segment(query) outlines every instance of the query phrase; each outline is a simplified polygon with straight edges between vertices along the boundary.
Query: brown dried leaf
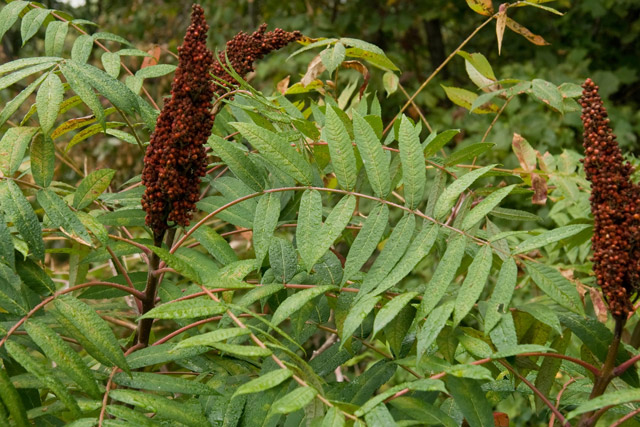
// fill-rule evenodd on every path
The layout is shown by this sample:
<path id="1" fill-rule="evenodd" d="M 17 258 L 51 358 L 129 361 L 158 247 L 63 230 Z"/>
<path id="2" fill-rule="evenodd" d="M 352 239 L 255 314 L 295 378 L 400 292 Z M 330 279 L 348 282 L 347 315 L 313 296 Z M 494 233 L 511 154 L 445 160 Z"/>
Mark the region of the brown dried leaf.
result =
<path id="1" fill-rule="evenodd" d="M 315 80 L 322 72 L 326 70 L 325 66 L 322 62 L 320 55 L 318 55 L 312 59 L 308 66 L 307 70 L 305 74 L 301 80 L 302 85 L 305 87 Z"/>
<path id="2" fill-rule="evenodd" d="M 525 27 L 510 18 L 506 17 L 506 26 L 510 28 L 513 31 L 523 36 L 532 43 L 538 45 L 548 45 L 549 43 L 545 41 L 543 37 L 540 36 L 533 33 Z"/>
<path id="3" fill-rule="evenodd" d="M 545 205 L 547 200 L 547 182 L 541 177 L 537 174 L 533 173 L 531 175 L 532 188 L 535 194 L 532 197 L 532 203 L 539 205 Z"/>
<path id="4" fill-rule="evenodd" d="M 359 90 L 359 95 L 361 99 L 370 79 L 370 74 L 366 66 L 360 62 L 356 60 L 350 60 L 348 61 L 343 61 L 342 64 L 343 67 L 353 69 L 359 72 L 363 75 L 364 82 L 362 86 L 361 86 Z"/>
<path id="5" fill-rule="evenodd" d="M 283 95 L 285 94 L 289 86 L 290 80 L 290 75 L 287 75 L 287 76 L 277 83 L 276 88 L 279 93 Z"/>
<path id="6" fill-rule="evenodd" d="M 608 317 L 608 311 L 607 304 L 605 303 L 601 293 L 596 287 L 589 287 L 589 293 L 594 309 L 596 315 L 598 320 L 602 323 L 606 322 Z"/>
<path id="7" fill-rule="evenodd" d="M 504 33 L 506 26 L 507 15 L 506 14 L 506 4 L 502 3 L 500 6 L 499 12 L 497 18 L 496 27 L 496 31 L 498 47 L 499 55 L 501 54 L 501 49 L 503 38 Z"/>
<path id="8" fill-rule="evenodd" d="M 141 68 L 145 68 L 149 66 L 156 65 L 158 64 L 161 53 L 161 49 L 159 46 L 155 45 L 154 46 L 146 52 L 152 56 L 150 57 L 144 57 L 141 67 Z"/>

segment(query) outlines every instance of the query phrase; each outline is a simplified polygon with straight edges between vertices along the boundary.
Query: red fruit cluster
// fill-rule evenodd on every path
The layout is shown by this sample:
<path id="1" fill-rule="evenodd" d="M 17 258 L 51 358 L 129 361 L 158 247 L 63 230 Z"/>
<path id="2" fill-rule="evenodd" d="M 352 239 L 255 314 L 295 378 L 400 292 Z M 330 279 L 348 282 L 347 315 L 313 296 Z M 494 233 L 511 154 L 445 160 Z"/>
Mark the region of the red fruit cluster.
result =
<path id="1" fill-rule="evenodd" d="M 200 179 L 206 173 L 206 154 L 203 146 L 210 135 L 213 124 L 213 117 L 211 113 L 213 90 L 210 73 L 213 62 L 213 55 L 206 45 L 208 26 L 205 19 L 203 9 L 198 5 L 193 5 L 191 23 L 187 30 L 182 46 L 178 48 L 179 52 L 179 62 L 172 85 L 171 98 L 166 101 L 158 120 L 145 154 L 142 181 L 146 188 L 142 201 L 142 205 L 146 212 L 146 222 L 158 237 L 169 227 L 168 222 L 186 226 L 189 222 L 199 196 Z"/>
<path id="2" fill-rule="evenodd" d="M 179 51 L 179 62 L 172 85 L 171 94 L 160 114 L 145 155 L 142 181 L 146 188 L 141 203 L 146 212 L 146 224 L 151 227 L 157 237 L 172 225 L 188 226 L 199 197 L 200 178 L 206 174 L 206 157 L 204 145 L 211 133 L 214 117 L 211 111 L 213 94 L 222 95 L 228 90 L 227 86 L 238 82 L 223 68 L 227 57 L 235 72 L 242 76 L 253 70 L 253 62 L 301 37 L 300 32 L 289 32 L 279 29 L 266 33 L 266 23 L 251 35 L 241 32 L 228 42 L 226 48 L 219 56 L 219 63 L 214 63 L 212 53 L 206 47 L 208 27 L 201 7 L 194 4 L 191 18 L 191 22 Z M 223 82 L 213 84 L 211 73 Z"/>
<path id="3" fill-rule="evenodd" d="M 238 82 L 229 74 L 224 70 L 227 66 L 226 57 L 237 74 L 243 76 L 252 71 L 253 71 L 253 62 L 263 57 L 272 51 L 277 50 L 302 37 L 300 31 L 289 32 L 276 28 L 274 31 L 266 32 L 267 24 L 262 24 L 254 33 L 250 35 L 243 32 L 238 33 L 234 38 L 227 42 L 225 51 L 221 52 L 218 57 L 218 61 L 213 66 L 212 71 L 213 75 L 222 80 L 231 84 L 235 84 Z M 222 86 L 216 84 L 214 90 L 218 95 L 224 94 L 227 90 L 223 82 Z"/>
<path id="4" fill-rule="evenodd" d="M 587 179 L 592 183 L 591 208 L 595 221 L 594 235 L 592 239 L 594 254 L 593 260 L 596 277 L 614 317 L 626 317 L 633 308 L 631 297 L 640 287 L 640 187 L 632 183 L 630 179 L 633 168 L 628 162 L 624 162 L 621 151 L 610 126 L 606 110 L 598 93 L 598 87 L 588 78 L 583 85 L 583 93 L 581 99 L 585 157 L 583 161 Z"/>

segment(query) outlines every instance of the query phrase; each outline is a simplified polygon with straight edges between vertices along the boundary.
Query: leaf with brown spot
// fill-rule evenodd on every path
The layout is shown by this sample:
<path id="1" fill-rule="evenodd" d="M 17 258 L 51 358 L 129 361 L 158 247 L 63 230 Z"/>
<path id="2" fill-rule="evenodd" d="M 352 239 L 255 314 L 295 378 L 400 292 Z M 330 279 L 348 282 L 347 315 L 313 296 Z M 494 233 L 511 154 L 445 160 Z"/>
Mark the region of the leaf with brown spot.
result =
<path id="1" fill-rule="evenodd" d="M 469 7 L 475 12 L 484 16 L 491 16 L 494 12 L 493 6 L 491 0 L 466 0 Z"/>
<path id="2" fill-rule="evenodd" d="M 536 166 L 536 156 L 537 152 L 531 146 L 526 139 L 519 134 L 514 132 L 512 143 L 512 148 L 519 161 L 520 165 L 525 171 L 530 172 L 534 170 Z"/>
<path id="3" fill-rule="evenodd" d="M 506 20 L 506 26 L 515 32 L 521 35 L 534 44 L 542 46 L 543 45 L 548 45 L 549 43 L 545 41 L 543 37 L 540 36 L 533 33 L 525 27 L 518 23 L 512 19 L 507 17 Z"/>

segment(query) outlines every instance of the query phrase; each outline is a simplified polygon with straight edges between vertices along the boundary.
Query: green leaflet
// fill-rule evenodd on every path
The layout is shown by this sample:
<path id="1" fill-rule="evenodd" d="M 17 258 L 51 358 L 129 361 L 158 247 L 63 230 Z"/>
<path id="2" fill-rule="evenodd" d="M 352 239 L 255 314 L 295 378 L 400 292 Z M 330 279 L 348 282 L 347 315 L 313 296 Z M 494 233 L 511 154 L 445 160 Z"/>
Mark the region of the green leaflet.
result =
<path id="1" fill-rule="evenodd" d="M 34 375 L 44 384 L 46 388 L 50 389 L 58 398 L 71 412 L 73 416 L 79 418 L 81 415 L 81 411 L 76 401 L 67 389 L 65 385 L 56 378 L 48 369 L 43 366 L 34 358 L 31 355 L 26 348 L 10 340 L 5 343 L 5 349 L 14 360 L 25 368 L 30 373 Z"/>
<path id="2" fill-rule="evenodd" d="M 302 388 L 297 388 L 290 392 L 273 403 L 271 410 L 276 413 L 287 414 L 303 408 L 311 402 L 317 394 L 317 391 L 311 387 L 300 387 Z"/>
<path id="3" fill-rule="evenodd" d="M 567 414 L 566 418 L 569 419 L 573 418 L 581 414 L 599 409 L 608 406 L 615 406 L 640 400 L 640 389 L 627 389 L 625 390 L 612 391 L 582 403 L 576 408 Z"/>
<path id="4" fill-rule="evenodd" d="M 389 273 L 376 287 L 373 291 L 376 295 L 386 291 L 398 283 L 411 272 L 422 259 L 429 253 L 435 242 L 439 231 L 439 226 L 429 222 L 424 224 L 422 229 L 416 237 L 411 242 L 404 255 L 396 265 Z"/>
<path id="5" fill-rule="evenodd" d="M 455 136 L 460 133 L 460 129 L 452 129 L 441 132 L 440 134 L 433 133 L 422 143 L 422 147 L 424 151 L 424 156 L 428 158 L 434 155 Z"/>
<path id="6" fill-rule="evenodd" d="M 337 69 L 345 58 L 345 54 L 346 48 L 341 42 L 336 42 L 332 48 L 328 48 L 324 50 L 320 53 L 320 57 L 324 66 L 325 66 L 327 71 L 331 74 Z"/>
<path id="7" fill-rule="evenodd" d="M 205 346 L 176 349 L 174 344 L 169 343 L 147 347 L 136 351 L 127 356 L 126 360 L 131 369 L 136 369 L 157 364 L 161 364 L 176 360 L 188 358 L 210 351 L 210 348 Z"/>
<path id="8" fill-rule="evenodd" d="M 536 344 L 519 344 L 510 346 L 493 353 L 490 357 L 493 359 L 498 359 L 510 357 L 520 354 L 524 353 L 533 352 L 541 352 L 543 353 L 550 352 L 551 349 L 549 347 Z"/>
<path id="9" fill-rule="evenodd" d="M 113 380 L 116 384 L 135 389 L 151 390 L 157 392 L 179 393 L 197 395 L 213 395 L 218 393 L 213 388 L 194 380 L 188 380 L 183 378 L 175 377 L 147 372 L 131 372 L 131 375 L 122 372 L 114 374 Z"/>
<path id="10" fill-rule="evenodd" d="M 168 399 L 164 397 L 132 390 L 126 390 L 120 389 L 110 391 L 109 395 L 112 399 L 142 408 L 146 412 L 151 412 L 156 413 L 159 417 L 168 418 L 186 425 L 196 427 L 202 426 L 208 424 L 207 419 L 202 415 L 199 405 L 193 405 Z"/>
<path id="11" fill-rule="evenodd" d="M 479 178 L 493 168 L 496 164 L 477 169 L 469 172 L 456 180 L 446 188 L 440 196 L 434 208 L 434 215 L 436 219 L 443 219 L 449 212 L 458 197 L 471 185 Z"/>
<path id="12" fill-rule="evenodd" d="M 55 147 L 53 141 L 49 135 L 39 135 L 32 141 L 30 154 L 31 170 L 34 181 L 39 185 L 45 188 L 49 186 L 53 178 L 55 163 Z"/>
<path id="13" fill-rule="evenodd" d="M 349 310 L 343 324 L 340 336 L 342 340 L 340 345 L 342 346 L 349 341 L 352 336 L 367 316 L 373 309 L 378 302 L 380 297 L 376 296 L 368 296 L 355 303 Z"/>
<path id="14" fill-rule="evenodd" d="M 69 295 L 63 295 L 54 300 L 55 307 L 60 316 L 73 325 L 77 332 L 76 339 L 80 337 L 81 343 L 87 352 L 103 363 L 107 361 L 107 366 L 117 366 L 126 372 L 130 371 L 119 343 L 109 325 L 89 306 L 77 299 Z M 69 327 L 64 329 L 72 330 Z"/>
<path id="15" fill-rule="evenodd" d="M 414 298 L 419 294 L 416 292 L 408 292 L 403 294 L 396 296 L 390 301 L 385 304 L 378 312 L 374 320 L 373 335 L 374 336 L 396 317 L 403 308 Z"/>
<path id="16" fill-rule="evenodd" d="M 97 219 L 100 224 L 107 226 L 145 226 L 145 211 L 141 209 L 135 209 L 123 208 L 125 209 L 120 209 L 100 215 Z"/>
<path id="17" fill-rule="evenodd" d="M 42 237 L 42 229 L 39 221 L 31 205 L 24 196 L 22 192 L 15 182 L 6 179 L 0 186 L 0 209 L 4 210 L 7 219 L 14 224 L 32 252 L 35 257 L 40 260 L 44 260 L 44 243 Z"/>
<path id="18" fill-rule="evenodd" d="M 355 411 L 354 415 L 360 417 L 396 393 L 407 388 L 410 390 L 425 391 L 438 391 L 446 393 L 446 390 L 444 384 L 441 380 L 436 380 L 427 378 L 425 379 L 419 379 L 415 381 L 411 381 L 396 385 L 376 395 Z"/>
<path id="19" fill-rule="evenodd" d="M 208 196 L 196 203 L 197 208 L 209 213 L 217 211 L 216 217 L 224 221 L 243 228 L 253 228 L 254 213 L 240 204 L 232 204 L 236 200 L 221 196 Z"/>
<path id="20" fill-rule="evenodd" d="M 515 221 L 539 221 L 542 219 L 539 216 L 525 211 L 513 209 L 495 207 L 490 213 L 492 215 L 499 218 Z"/>
<path id="21" fill-rule="evenodd" d="M 123 405 L 114 405 L 106 405 L 106 412 L 113 416 L 129 422 L 126 426 L 131 427 L 135 426 L 140 427 L 159 427 L 161 424 L 148 417 L 141 412 L 127 407 Z M 110 421 L 105 418 L 103 426 L 108 427 L 107 421 Z M 115 425 L 119 426 L 122 424 L 117 424 Z"/>
<path id="22" fill-rule="evenodd" d="M 491 298 L 489 299 L 485 314 L 484 332 L 487 334 L 497 325 L 501 318 L 502 314 L 507 312 L 509 303 L 511 300 L 517 281 L 517 266 L 513 258 L 509 257 L 503 263 L 498 276 Z"/>
<path id="23" fill-rule="evenodd" d="M 16 271 L 24 283 L 33 291 L 40 295 L 51 295 L 57 290 L 54 282 L 44 270 L 35 262 L 31 258 L 23 259 L 19 257 L 16 261 Z"/>
<path id="24" fill-rule="evenodd" d="M 68 74 L 73 74 L 75 80 L 80 79 L 94 88 L 112 103 L 117 108 L 129 114 L 132 114 L 140 109 L 138 103 L 136 96 L 125 84 L 96 67 L 72 60 L 67 60 L 61 64 L 61 69 L 66 78 Z M 73 83 L 69 81 L 75 92 L 76 90 Z M 86 102 L 81 93 L 77 94 Z"/>
<path id="25" fill-rule="evenodd" d="M 238 144 L 224 139 L 214 134 L 210 136 L 207 143 L 237 177 L 243 182 L 255 191 L 262 191 L 265 187 L 265 179 L 263 171 L 249 158 L 247 152 L 238 147 Z"/>
<path id="26" fill-rule="evenodd" d="M 468 212 L 463 221 L 461 228 L 464 230 L 468 230 L 475 225 L 498 205 L 503 199 L 509 195 L 512 190 L 516 187 L 516 184 L 498 189 L 485 198 L 469 212 Z"/>
<path id="27" fill-rule="evenodd" d="M 351 246 L 346 259 L 343 276 L 341 284 L 344 285 L 353 275 L 359 271 L 375 250 L 387 226 L 389 214 L 389 207 L 385 204 L 378 204 L 372 210 L 367 218 L 364 222 L 362 227 Z"/>
<path id="28" fill-rule="evenodd" d="M 389 173 L 389 157 L 385 156 L 380 141 L 372 127 L 364 118 L 354 111 L 353 116 L 353 124 L 355 141 L 363 161 L 367 176 L 374 192 L 376 196 L 383 198 L 387 196 L 390 190 L 391 184 Z"/>
<path id="29" fill-rule="evenodd" d="M 365 278 L 360 291 L 356 297 L 356 299 L 362 298 L 376 287 L 388 274 L 402 257 L 410 243 L 415 227 L 415 216 L 412 214 L 406 214 L 396 225 L 378 257 L 377 257 Z"/>
<path id="30" fill-rule="evenodd" d="M 52 67 L 54 63 L 50 61 L 46 61 L 48 62 L 41 63 L 19 70 L 7 75 L 0 78 L 0 90 L 4 89 L 25 78 L 31 75 L 44 70 Z M 45 77 L 46 80 L 46 74 Z"/>
<path id="31" fill-rule="evenodd" d="M 227 308 L 223 303 L 207 299 L 195 299 L 168 303 L 157 306 L 138 318 L 141 319 L 148 318 L 163 319 L 187 319 L 199 317 L 217 315 L 226 312 Z"/>
<path id="32" fill-rule="evenodd" d="M 71 51 L 71 59 L 79 63 L 86 63 L 90 57 L 93 46 L 94 40 L 92 36 L 86 34 L 82 34 L 78 36 L 73 45 Z"/>
<path id="33" fill-rule="evenodd" d="M 584 311 L 581 300 L 575 285 L 563 276 L 554 268 L 543 264 L 524 261 L 527 271 L 533 280 L 540 289 L 557 303 L 575 313 L 584 315 Z"/>
<path id="34" fill-rule="evenodd" d="M 453 319 L 453 325 L 457 326 L 460 322 L 469 312 L 477 301 L 484 288 L 486 282 L 492 265 L 492 248 L 488 245 L 484 245 L 475 256 L 473 261 L 468 270 L 466 277 L 457 293 Z"/>
<path id="35" fill-rule="evenodd" d="M 327 141 L 332 162 L 333 169 L 339 184 L 343 188 L 347 190 L 352 190 L 355 186 L 357 175 L 356 161 L 351 139 L 343 123 L 332 106 L 327 106 L 326 113 L 324 130 Z"/>
<path id="36" fill-rule="evenodd" d="M 49 16 L 50 10 L 43 8 L 34 8 L 29 11 L 23 16 L 21 24 L 21 30 L 22 46 L 24 46 L 28 40 L 34 36 L 37 32 L 43 23 L 45 19 Z"/>
<path id="37" fill-rule="evenodd" d="M 175 65 L 167 64 L 159 64 L 155 65 L 148 66 L 137 71 L 135 75 L 140 78 L 153 78 L 160 77 L 166 75 L 175 71 L 177 67 Z"/>
<path id="38" fill-rule="evenodd" d="M 54 331 L 44 324 L 31 319 L 25 325 L 26 331 L 33 340 L 43 351 L 48 358 L 55 362 L 58 367 L 92 397 L 97 399 L 101 398 L 102 394 L 94 377 L 92 372 L 75 351 L 57 335 Z"/>
<path id="39" fill-rule="evenodd" d="M 0 369 L 0 397 L 7 408 L 15 424 L 19 427 L 25 427 L 30 425 L 21 397 L 11 381 L 5 369 Z"/>
<path id="40" fill-rule="evenodd" d="M 15 254 L 13 241 L 11 233 L 7 226 L 6 221 L 4 215 L 0 209 L 0 263 L 4 263 L 12 268 L 15 266 Z"/>
<path id="41" fill-rule="evenodd" d="M 587 228 L 592 227 L 592 224 L 577 224 L 560 227 L 552 230 L 545 231 L 541 234 L 528 239 L 520 243 L 513 249 L 513 253 L 516 254 L 528 252 L 534 249 L 548 245 L 575 235 Z"/>
<path id="42" fill-rule="evenodd" d="M 461 378 L 451 375 L 446 375 L 445 380 L 446 386 L 465 418 L 469 423 L 469 425 L 481 427 L 493 427 L 495 426 L 491 404 L 486 399 L 485 394 L 477 380 L 466 378 Z"/>
<path id="43" fill-rule="evenodd" d="M 445 166 L 451 166 L 462 163 L 466 161 L 470 160 L 476 157 L 495 146 L 495 144 L 491 143 L 476 143 L 463 148 L 453 153 L 446 159 Z"/>
<path id="44" fill-rule="evenodd" d="M 10 313 L 20 315 L 22 316 L 28 313 L 29 307 L 22 294 L 20 278 L 5 264 L 0 264 L 0 307 Z"/>
<path id="45" fill-rule="evenodd" d="M 48 134 L 54 124 L 58 114 L 60 106 L 63 100 L 64 91 L 62 83 L 60 79 L 55 73 L 50 72 L 40 87 L 36 97 L 36 103 L 40 125 L 43 133 Z"/>
<path id="46" fill-rule="evenodd" d="M 91 110 L 102 128 L 106 130 L 106 123 L 104 110 L 98 98 L 92 88 L 85 80 L 81 74 L 80 76 L 75 68 L 67 66 L 67 62 L 62 62 L 60 65 L 60 69 L 72 89 Z"/>
<path id="47" fill-rule="evenodd" d="M 305 185 L 310 185 L 312 181 L 312 171 L 311 167 L 305 158 L 281 136 L 252 123 L 246 123 L 234 122 L 230 124 L 236 128 L 255 148 L 259 150 L 266 160 L 283 171 L 292 178 Z"/>
<path id="48" fill-rule="evenodd" d="M 18 169 L 22 163 L 27 146 L 37 131 L 36 127 L 20 127 L 11 127 L 5 132 L 0 141 L 0 171 L 6 176 L 12 176 Z"/>
<path id="49" fill-rule="evenodd" d="M 326 220 L 316 235 L 317 240 L 312 258 L 308 260 L 308 271 L 318 261 L 341 234 L 350 221 L 356 206 L 356 196 L 348 195 L 342 198 L 335 206 L 329 214 Z"/>
<path id="50" fill-rule="evenodd" d="M 242 385 L 235 391 L 234 396 L 245 394 L 248 394 L 260 392 L 270 389 L 282 383 L 291 377 L 293 374 L 289 369 L 276 369 L 261 376 Z"/>
<path id="51" fill-rule="evenodd" d="M 83 179 L 78 186 L 73 198 L 73 207 L 77 209 L 83 209 L 88 206 L 102 194 L 108 187 L 116 171 L 112 169 L 100 169 L 92 172 Z"/>
<path id="52" fill-rule="evenodd" d="M 176 270 L 180 274 L 191 281 L 197 283 L 201 283 L 201 280 L 197 271 L 192 268 L 188 263 L 175 255 L 171 253 L 165 248 L 159 247 L 153 245 L 149 245 L 148 248 L 151 250 L 163 260 L 168 266 Z"/>
<path id="53" fill-rule="evenodd" d="M 258 268 L 262 265 L 262 262 L 269 249 L 270 243 L 277 225 L 280 213 L 281 206 L 280 201 L 280 195 L 275 193 L 267 193 L 260 197 L 255 213 L 253 228 L 253 243 L 256 260 L 256 264 Z"/>
<path id="54" fill-rule="evenodd" d="M 298 259 L 295 249 L 289 241 L 278 237 L 272 237 L 269 249 L 269 261 L 275 280 L 281 283 L 287 283 L 293 278 L 297 271 Z"/>
<path id="55" fill-rule="evenodd" d="M 61 198 L 52 191 L 47 189 L 41 189 L 36 195 L 37 201 L 42 207 L 49 218 L 51 224 L 55 227 L 59 227 L 64 234 L 76 241 L 88 246 L 92 246 L 92 240 L 86 229 L 75 214 Z"/>
<path id="56" fill-rule="evenodd" d="M 343 427 L 347 424 L 344 416 L 342 412 L 337 408 L 333 405 L 327 412 L 325 416 L 322 421 L 321 427 Z"/>
<path id="57" fill-rule="evenodd" d="M 452 300 L 440 305 L 431 312 L 420 328 L 417 333 L 417 349 L 416 356 L 418 361 L 429 347 L 435 340 L 444 327 L 454 308 L 454 304 Z"/>
<path id="58" fill-rule="evenodd" d="M 69 27 L 69 22 L 53 21 L 47 25 L 45 36 L 45 54 L 51 56 L 60 56 L 64 47 L 64 43 Z"/>
<path id="59" fill-rule="evenodd" d="M 4 108 L 0 114 L 0 126 L 4 125 L 9 118 L 26 102 L 29 97 L 44 80 L 46 78 L 46 74 L 40 75 L 40 77 L 30 84 L 15 97 L 10 101 L 6 104 Z"/>
<path id="60" fill-rule="evenodd" d="M 448 242 L 447 248 L 426 288 L 420 310 L 420 315 L 427 315 L 437 306 L 452 281 L 464 255 L 464 251 L 467 241 L 466 236 L 459 234 L 455 234 Z"/>
<path id="61" fill-rule="evenodd" d="M 225 265 L 238 260 L 237 256 L 234 251 L 230 246 L 228 242 L 213 229 L 205 225 L 201 225 L 192 235 L 208 252 L 222 264 Z"/>
<path id="62" fill-rule="evenodd" d="M 107 130 L 112 130 L 115 128 L 123 126 L 125 124 L 122 122 L 107 122 L 104 124 L 101 123 L 86 127 L 79 132 L 75 134 L 65 147 L 64 152 L 67 153 L 76 145 L 90 137 L 102 132 L 106 129 Z M 108 115 L 108 110 L 105 110 L 105 115 Z"/>
<path id="63" fill-rule="evenodd" d="M 365 419 L 367 426 L 372 427 L 383 427 L 392 426 L 396 424 L 393 418 L 384 403 L 380 403 L 365 414 Z"/>
<path id="64" fill-rule="evenodd" d="M 402 166 L 405 202 L 405 206 L 411 209 L 416 209 L 421 201 L 424 194 L 426 179 L 426 173 L 424 157 L 420 143 L 419 134 L 407 117 L 403 115 L 398 135 L 400 155 Z"/>
<path id="65" fill-rule="evenodd" d="M 221 193 L 226 198 L 231 201 L 239 200 L 248 196 L 255 196 L 254 191 L 240 180 L 230 176 L 224 176 L 216 179 L 213 183 L 215 189 Z M 258 197 L 250 197 L 240 202 L 236 206 L 240 207 L 245 210 L 248 211 L 252 218 L 255 213 L 255 209 L 258 204 Z"/>
<path id="66" fill-rule="evenodd" d="M 271 322 L 275 325 L 277 325 L 302 308 L 306 303 L 320 295 L 338 288 L 336 286 L 328 285 L 323 286 L 318 286 L 300 291 L 295 293 L 278 306 L 271 319 Z"/>
<path id="67" fill-rule="evenodd" d="M 300 203 L 296 233 L 296 239 L 299 253 L 303 261 L 309 270 L 313 265 L 312 259 L 315 257 L 315 248 L 318 244 L 317 240 L 322 226 L 322 201 L 320 193 L 315 190 L 306 190 L 303 194 Z"/>
<path id="68" fill-rule="evenodd" d="M 10 29 L 14 24 L 17 20 L 19 15 L 30 2 L 24 1 L 16 1 L 3 6 L 2 10 L 0 10 L 0 39 L 5 36 L 6 31 Z"/>
<path id="69" fill-rule="evenodd" d="M 236 337 L 251 334 L 250 330 L 246 328 L 228 328 L 226 329 L 219 329 L 214 331 L 201 334 L 188 338 L 178 343 L 172 351 L 182 348 L 188 347 L 208 345 L 214 343 Z"/>
<path id="70" fill-rule="evenodd" d="M 120 55 L 116 53 L 110 52 L 104 52 L 101 56 L 101 62 L 105 70 L 111 77 L 118 78 L 120 72 L 121 64 L 120 59 Z"/>

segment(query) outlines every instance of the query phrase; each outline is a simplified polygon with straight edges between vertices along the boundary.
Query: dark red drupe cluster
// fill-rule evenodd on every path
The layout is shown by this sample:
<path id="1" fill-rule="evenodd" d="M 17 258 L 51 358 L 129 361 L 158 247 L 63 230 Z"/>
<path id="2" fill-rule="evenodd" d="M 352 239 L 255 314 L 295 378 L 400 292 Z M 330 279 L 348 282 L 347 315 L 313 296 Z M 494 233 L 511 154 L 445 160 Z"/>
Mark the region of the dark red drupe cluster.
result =
<path id="1" fill-rule="evenodd" d="M 206 173 L 206 154 L 203 146 L 210 135 L 213 123 L 211 111 L 213 92 L 210 73 L 213 62 L 213 55 L 206 45 L 208 26 L 205 19 L 203 9 L 198 5 L 194 5 L 191 17 L 191 22 L 179 51 L 179 62 L 172 85 L 171 98 L 166 101 L 158 120 L 145 154 L 142 181 L 146 188 L 141 204 L 147 213 L 146 222 L 153 230 L 156 235 L 160 235 L 169 227 L 168 222 L 187 226 L 199 196 L 200 179 Z"/>
<path id="2" fill-rule="evenodd" d="M 632 183 L 630 179 L 633 168 L 628 162 L 624 162 L 621 151 L 610 126 L 608 116 L 598 92 L 598 88 L 591 79 L 587 79 L 583 85 L 583 93 L 581 99 L 585 155 L 583 162 L 587 178 L 592 183 L 591 208 L 595 221 L 594 235 L 592 239 L 594 254 L 593 260 L 596 277 L 614 317 L 625 317 L 633 309 L 632 296 L 640 286 L 640 187 Z"/>
<path id="3" fill-rule="evenodd" d="M 227 68 L 227 63 L 225 58 L 225 54 L 233 68 L 239 75 L 243 76 L 252 71 L 254 61 L 260 59 L 272 51 L 277 50 L 302 37 L 299 31 L 290 32 L 277 28 L 274 31 L 266 32 L 267 24 L 262 24 L 254 33 L 250 35 L 243 32 L 238 33 L 234 38 L 227 42 L 225 51 L 220 53 L 217 62 L 213 65 L 212 74 L 225 82 L 233 84 L 237 83 L 235 79 L 224 70 L 223 65 Z M 228 89 L 223 86 L 215 85 L 214 90 L 219 95 L 224 94 Z"/>
<path id="4" fill-rule="evenodd" d="M 213 54 L 206 46 L 208 28 L 202 7 L 194 4 L 191 18 L 191 22 L 179 51 L 179 62 L 172 85 L 171 98 L 166 101 L 158 120 L 145 154 L 142 181 L 146 188 L 141 203 L 146 212 L 146 224 L 152 228 L 156 237 L 162 237 L 164 231 L 172 225 L 188 225 L 199 197 L 200 178 L 206 174 L 206 157 L 204 145 L 211 133 L 214 117 L 211 111 L 213 94 L 223 95 L 229 88 L 224 83 L 213 83 L 212 74 L 230 85 L 238 82 L 220 65 L 226 64 L 225 53 L 234 69 L 239 75 L 244 75 L 253 70 L 253 62 L 301 37 L 298 31 L 290 33 L 280 29 L 266 33 L 266 23 L 251 35 L 241 32 L 227 43 L 226 50 L 219 55 L 219 62 L 214 63 Z"/>

